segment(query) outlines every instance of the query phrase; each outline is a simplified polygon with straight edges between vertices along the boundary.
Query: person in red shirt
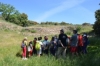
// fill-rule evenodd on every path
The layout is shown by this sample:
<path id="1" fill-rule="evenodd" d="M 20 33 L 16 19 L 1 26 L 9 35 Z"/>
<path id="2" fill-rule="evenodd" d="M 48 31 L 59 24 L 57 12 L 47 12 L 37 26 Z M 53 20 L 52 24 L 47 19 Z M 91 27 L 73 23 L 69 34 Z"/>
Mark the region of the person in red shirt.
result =
<path id="1" fill-rule="evenodd" d="M 83 36 L 79 34 L 77 35 L 78 39 L 78 54 L 80 55 L 82 53 L 83 43 Z"/>

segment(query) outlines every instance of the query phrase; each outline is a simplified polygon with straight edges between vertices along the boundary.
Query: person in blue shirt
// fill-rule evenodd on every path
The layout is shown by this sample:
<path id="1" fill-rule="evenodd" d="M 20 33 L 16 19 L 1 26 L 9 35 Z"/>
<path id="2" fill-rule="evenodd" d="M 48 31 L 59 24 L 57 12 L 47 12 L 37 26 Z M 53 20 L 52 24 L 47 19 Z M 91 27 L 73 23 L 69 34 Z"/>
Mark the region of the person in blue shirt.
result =
<path id="1" fill-rule="evenodd" d="M 42 41 L 43 45 L 43 48 L 42 46 L 43 53 L 48 54 L 49 50 L 49 45 L 50 43 L 47 36 L 45 36 L 43 42 Z"/>

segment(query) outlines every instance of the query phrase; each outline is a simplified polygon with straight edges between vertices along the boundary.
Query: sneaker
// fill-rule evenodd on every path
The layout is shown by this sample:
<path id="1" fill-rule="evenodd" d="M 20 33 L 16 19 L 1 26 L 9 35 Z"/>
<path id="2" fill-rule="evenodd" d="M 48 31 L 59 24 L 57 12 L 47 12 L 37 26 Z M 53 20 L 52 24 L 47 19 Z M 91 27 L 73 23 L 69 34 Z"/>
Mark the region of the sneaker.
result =
<path id="1" fill-rule="evenodd" d="M 22 58 L 23 61 L 25 58 Z"/>
<path id="2" fill-rule="evenodd" d="M 27 58 L 24 58 L 24 60 L 27 60 Z"/>

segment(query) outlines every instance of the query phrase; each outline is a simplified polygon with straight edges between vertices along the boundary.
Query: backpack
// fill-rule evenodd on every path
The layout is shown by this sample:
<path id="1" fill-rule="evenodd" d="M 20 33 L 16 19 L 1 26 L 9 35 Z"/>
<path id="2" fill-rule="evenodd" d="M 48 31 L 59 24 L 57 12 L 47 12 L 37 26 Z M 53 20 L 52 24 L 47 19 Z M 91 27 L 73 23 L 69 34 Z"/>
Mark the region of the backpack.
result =
<path id="1" fill-rule="evenodd" d="M 37 41 L 35 47 L 36 50 L 40 50 L 40 48 L 41 46 L 39 41 Z"/>
<path id="2" fill-rule="evenodd" d="M 25 44 L 23 42 L 21 45 L 21 48 L 24 48 L 25 46 Z"/>

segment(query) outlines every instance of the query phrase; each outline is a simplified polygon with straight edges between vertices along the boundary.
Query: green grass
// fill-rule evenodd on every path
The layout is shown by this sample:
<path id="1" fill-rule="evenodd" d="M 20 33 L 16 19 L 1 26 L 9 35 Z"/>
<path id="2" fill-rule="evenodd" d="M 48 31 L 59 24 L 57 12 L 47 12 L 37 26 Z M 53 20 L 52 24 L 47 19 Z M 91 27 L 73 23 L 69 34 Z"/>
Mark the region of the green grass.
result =
<path id="1" fill-rule="evenodd" d="M 48 56 L 44 55 L 46 56 L 41 56 L 40 58 L 36 56 L 33 56 L 27 60 L 22 60 L 20 56 L 17 55 L 16 57 L 17 52 L 18 53 L 21 54 L 21 46 L 20 48 L 21 42 L 22 40 L 25 36 L 17 31 L 7 30 L 4 29 L 0 30 L 0 66 L 100 66 L 100 38 L 95 37 L 91 37 L 89 38 L 90 42 L 89 46 L 88 47 L 88 53 L 89 54 L 80 56 L 76 56 L 73 58 L 72 59 L 69 53 L 65 59 L 54 59 L 56 58 L 50 55 Z M 92 30 L 92 28 L 88 26 L 87 26 L 88 28 L 85 27 L 80 30 L 80 33 L 85 32 L 90 32 L 88 31 Z M 35 39 L 34 38 L 33 36 L 27 36 L 28 38 L 28 43 L 31 40 Z M 51 39 L 51 36 L 49 36 L 49 39 Z"/>
<path id="2" fill-rule="evenodd" d="M 2 31 L 2 33 L 0 35 L 0 40 L 1 38 L 0 42 L 0 46 L 1 44 L 0 49 L 0 66 L 100 66 L 100 62 L 99 64 L 100 58 L 100 44 L 99 46 L 100 42 L 99 43 L 100 39 L 95 37 L 96 38 L 92 37 L 94 38 L 90 38 L 90 44 L 88 48 L 88 54 L 86 55 L 81 56 L 83 57 L 78 57 L 70 58 L 70 54 L 69 56 L 68 54 L 66 59 L 56 59 L 52 56 L 51 55 L 47 56 L 43 56 L 39 58 L 40 57 L 34 56 L 33 56 L 27 60 L 22 60 L 21 57 L 16 56 L 17 53 L 20 52 L 21 52 L 20 44 L 22 40 L 24 37 L 23 35 L 16 33 L 18 32 L 10 31 Z M 33 38 L 33 37 L 28 37 L 29 41 L 34 39 Z"/>

